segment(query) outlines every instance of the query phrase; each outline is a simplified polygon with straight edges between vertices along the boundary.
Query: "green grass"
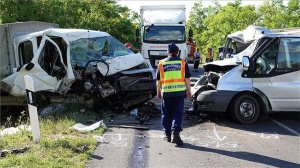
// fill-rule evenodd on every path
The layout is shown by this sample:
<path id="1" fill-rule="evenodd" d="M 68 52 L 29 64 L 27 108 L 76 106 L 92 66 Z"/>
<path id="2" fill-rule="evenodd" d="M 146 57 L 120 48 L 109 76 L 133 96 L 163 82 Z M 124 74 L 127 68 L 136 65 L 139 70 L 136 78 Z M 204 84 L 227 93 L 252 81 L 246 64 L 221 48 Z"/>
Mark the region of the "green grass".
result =
<path id="1" fill-rule="evenodd" d="M 105 129 L 101 127 L 91 132 L 80 132 L 74 129 L 69 128 L 78 123 L 83 123 L 88 120 L 98 121 L 102 120 L 99 115 L 87 110 L 83 113 L 75 112 L 80 110 L 73 107 L 69 107 L 58 114 L 44 118 L 39 118 L 41 138 L 39 142 L 35 143 L 32 139 L 32 135 L 31 131 L 26 131 L 22 130 L 12 135 L 8 135 L 0 137 L 0 151 L 5 150 L 9 150 L 28 147 L 28 148 L 25 152 L 16 154 L 8 154 L 4 157 L 0 158 L 0 167 L 22 167 L 34 168 L 43 167 L 47 168 L 56 167 L 54 168 L 63 167 L 79 167 L 77 168 L 85 167 L 92 153 L 96 147 L 97 141 L 93 139 L 93 135 L 102 135 Z M 24 111 L 17 121 L 17 125 L 28 124 L 29 119 L 26 119 Z"/>

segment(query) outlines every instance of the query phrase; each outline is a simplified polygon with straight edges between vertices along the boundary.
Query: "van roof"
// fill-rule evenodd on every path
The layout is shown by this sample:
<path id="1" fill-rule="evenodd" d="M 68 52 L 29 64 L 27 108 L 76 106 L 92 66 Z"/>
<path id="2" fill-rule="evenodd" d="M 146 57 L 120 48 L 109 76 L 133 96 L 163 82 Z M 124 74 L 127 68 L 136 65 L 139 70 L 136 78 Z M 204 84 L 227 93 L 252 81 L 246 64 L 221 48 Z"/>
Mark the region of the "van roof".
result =
<path id="1" fill-rule="evenodd" d="M 41 35 L 45 34 L 48 36 L 56 36 L 64 38 L 66 42 L 69 41 L 74 41 L 83 38 L 91 38 L 107 36 L 111 36 L 111 35 L 105 32 L 92 30 L 80 29 L 68 29 L 54 28 L 50 28 L 52 29 L 48 29 L 41 31 L 40 31 L 17 37 L 15 38 L 18 39 L 27 38 L 31 36 L 34 37 L 39 36 L 43 36 Z"/>

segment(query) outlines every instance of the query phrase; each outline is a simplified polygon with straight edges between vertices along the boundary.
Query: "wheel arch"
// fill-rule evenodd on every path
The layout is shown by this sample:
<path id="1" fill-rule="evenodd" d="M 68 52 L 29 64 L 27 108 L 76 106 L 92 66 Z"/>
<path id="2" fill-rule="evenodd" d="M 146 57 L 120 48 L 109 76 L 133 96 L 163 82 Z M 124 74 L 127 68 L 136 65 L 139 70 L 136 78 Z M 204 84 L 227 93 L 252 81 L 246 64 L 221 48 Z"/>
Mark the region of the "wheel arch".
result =
<path id="1" fill-rule="evenodd" d="M 262 119 L 266 119 L 268 118 L 268 114 L 271 110 L 272 112 L 272 107 L 268 98 L 263 92 L 256 88 L 253 88 L 253 93 L 255 93 L 256 97 L 255 97 L 258 101 L 259 99 L 260 106 L 262 110 L 262 112 L 260 112 L 260 118 Z"/>
<path id="2" fill-rule="evenodd" d="M 240 96 L 244 94 L 248 94 L 253 96 L 258 102 L 260 107 L 259 115 L 260 119 L 267 119 L 268 117 L 268 111 L 271 111 L 271 109 L 269 101 L 267 97 L 259 90 L 255 88 L 254 89 L 253 91 L 246 90 L 239 92 L 233 96 L 229 104 L 227 105 L 226 112 L 230 114 L 231 106 L 234 101 Z"/>

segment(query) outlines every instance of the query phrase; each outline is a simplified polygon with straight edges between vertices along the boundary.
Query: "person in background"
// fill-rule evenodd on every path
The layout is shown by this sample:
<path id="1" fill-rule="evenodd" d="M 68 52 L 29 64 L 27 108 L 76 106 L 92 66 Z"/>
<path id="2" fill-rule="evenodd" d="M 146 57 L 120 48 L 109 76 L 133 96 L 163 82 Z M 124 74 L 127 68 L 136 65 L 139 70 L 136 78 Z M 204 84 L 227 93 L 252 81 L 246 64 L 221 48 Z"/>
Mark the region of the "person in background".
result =
<path id="1" fill-rule="evenodd" d="M 219 53 L 218 60 L 223 60 L 223 55 L 224 51 L 223 49 L 221 53 Z"/>
<path id="2" fill-rule="evenodd" d="M 185 60 L 178 57 L 179 49 L 173 42 L 168 45 L 168 57 L 164 59 L 159 61 L 159 62 L 156 74 L 157 99 L 162 99 L 161 113 L 162 111 L 162 124 L 165 135 L 164 139 L 168 142 L 176 143 L 178 145 L 182 145 L 183 142 L 180 136 L 180 132 L 182 131 L 182 124 L 184 112 L 184 98 L 187 97 L 187 98 L 191 97 L 191 87 L 190 80 L 191 74 L 190 74 L 188 65 Z M 173 132 L 173 140 L 171 138 Z"/>
<path id="3" fill-rule="evenodd" d="M 201 55 L 199 51 L 199 49 L 197 49 L 194 53 L 194 67 L 193 71 L 198 71 L 199 63 L 200 63 Z"/>
<path id="4" fill-rule="evenodd" d="M 214 54 L 212 48 L 208 48 L 208 54 L 210 61 L 211 62 L 212 62 L 214 58 Z"/>
<path id="5" fill-rule="evenodd" d="M 133 51 L 132 47 L 130 43 L 126 43 L 125 46 L 131 50 L 132 51 Z"/>

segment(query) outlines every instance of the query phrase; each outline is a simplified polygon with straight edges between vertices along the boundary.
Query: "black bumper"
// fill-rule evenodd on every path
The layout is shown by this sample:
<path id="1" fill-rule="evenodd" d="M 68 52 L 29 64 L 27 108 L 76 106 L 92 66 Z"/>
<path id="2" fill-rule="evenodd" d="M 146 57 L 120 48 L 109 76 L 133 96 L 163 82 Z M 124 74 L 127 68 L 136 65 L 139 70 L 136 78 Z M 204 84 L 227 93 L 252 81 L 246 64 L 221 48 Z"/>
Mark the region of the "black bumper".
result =
<path id="1" fill-rule="evenodd" d="M 216 112 L 225 112 L 229 104 L 232 99 L 238 92 L 236 91 L 217 90 L 207 90 L 202 92 L 197 95 L 197 105 L 198 110 Z"/>

